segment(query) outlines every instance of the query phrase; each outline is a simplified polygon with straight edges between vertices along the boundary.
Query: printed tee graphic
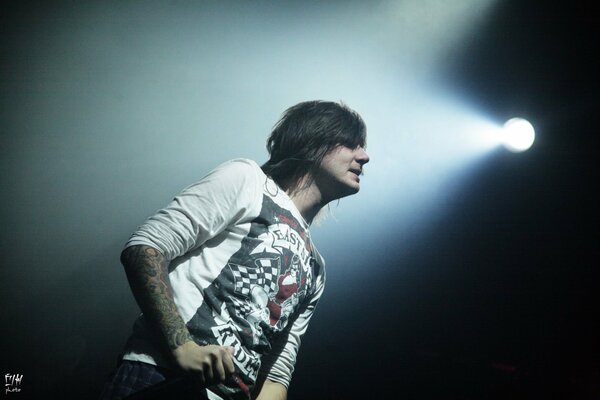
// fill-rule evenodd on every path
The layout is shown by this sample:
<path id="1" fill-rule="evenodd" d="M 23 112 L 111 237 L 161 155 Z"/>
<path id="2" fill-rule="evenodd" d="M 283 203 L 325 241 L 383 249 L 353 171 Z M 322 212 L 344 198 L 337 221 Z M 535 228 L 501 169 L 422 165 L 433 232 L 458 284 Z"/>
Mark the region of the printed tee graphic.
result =
<path id="1" fill-rule="evenodd" d="M 288 210 L 277 205 L 268 195 L 264 195 L 261 213 L 253 222 L 249 234 L 242 241 L 241 248 L 233 255 L 221 273 L 204 293 L 204 302 L 192 319 L 188 323 L 189 331 L 197 338 L 214 338 L 203 342 L 235 347 L 236 368 L 251 382 L 255 382 L 260 366 L 260 354 L 271 349 L 271 340 L 285 328 L 307 295 L 312 295 L 315 260 L 312 254 L 313 249 L 307 230 Z"/>

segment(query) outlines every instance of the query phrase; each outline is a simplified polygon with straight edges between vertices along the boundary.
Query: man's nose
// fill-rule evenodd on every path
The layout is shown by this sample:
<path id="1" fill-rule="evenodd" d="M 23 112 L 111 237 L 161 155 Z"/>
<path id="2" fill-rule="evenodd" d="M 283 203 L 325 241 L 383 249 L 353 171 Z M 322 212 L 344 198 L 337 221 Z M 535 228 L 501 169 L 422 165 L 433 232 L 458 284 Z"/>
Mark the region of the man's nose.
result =
<path id="1" fill-rule="evenodd" d="M 358 150 L 358 153 L 356 159 L 362 166 L 370 161 L 370 158 L 368 154 L 364 148 L 360 147 Z"/>

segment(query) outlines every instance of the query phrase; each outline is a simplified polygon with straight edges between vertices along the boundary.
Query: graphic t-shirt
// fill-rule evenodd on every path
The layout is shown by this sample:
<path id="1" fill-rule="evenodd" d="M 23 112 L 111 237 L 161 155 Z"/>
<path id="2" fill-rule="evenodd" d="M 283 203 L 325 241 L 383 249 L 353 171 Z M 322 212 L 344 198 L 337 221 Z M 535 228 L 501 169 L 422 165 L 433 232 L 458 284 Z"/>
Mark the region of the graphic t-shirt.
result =
<path id="1" fill-rule="evenodd" d="M 213 344 L 234 347 L 235 379 L 210 389 L 224 397 L 246 399 L 245 388 L 255 384 L 260 369 L 269 379 L 288 387 L 300 342 L 324 287 L 325 277 L 324 262 L 312 243 L 307 224 L 287 194 L 251 160 L 237 159 L 222 164 L 197 183 L 185 188 L 175 199 L 140 226 L 125 246 L 146 245 L 157 248 L 170 260 L 169 277 L 178 309 L 195 341 L 200 345 Z M 164 346 L 142 316 L 137 320 L 123 359 L 170 367 L 170 362 L 164 353 Z"/>

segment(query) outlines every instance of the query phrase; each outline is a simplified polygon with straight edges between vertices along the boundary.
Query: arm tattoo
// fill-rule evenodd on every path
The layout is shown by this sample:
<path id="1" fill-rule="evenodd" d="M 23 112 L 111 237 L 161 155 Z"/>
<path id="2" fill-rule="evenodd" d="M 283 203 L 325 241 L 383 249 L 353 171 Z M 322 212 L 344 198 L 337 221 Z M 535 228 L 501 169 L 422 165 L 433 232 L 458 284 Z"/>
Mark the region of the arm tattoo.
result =
<path id="1" fill-rule="evenodd" d="M 172 290 L 168 276 L 168 261 L 157 249 L 147 246 L 140 245 L 126 248 L 121 255 L 121 261 L 125 268 L 127 276 L 135 298 L 143 313 L 149 320 L 161 333 L 166 340 L 169 349 L 173 350 L 192 339 L 190 334 L 174 303 Z"/>

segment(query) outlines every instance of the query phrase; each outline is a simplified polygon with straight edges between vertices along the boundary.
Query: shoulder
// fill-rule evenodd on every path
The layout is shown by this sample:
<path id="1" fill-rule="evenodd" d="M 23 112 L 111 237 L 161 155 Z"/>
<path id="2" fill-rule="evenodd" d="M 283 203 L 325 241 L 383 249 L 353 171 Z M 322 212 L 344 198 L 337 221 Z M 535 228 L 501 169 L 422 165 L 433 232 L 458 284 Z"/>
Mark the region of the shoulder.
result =
<path id="1" fill-rule="evenodd" d="M 184 191 L 184 193 L 206 198 L 208 203 L 217 203 L 222 205 L 226 204 L 233 209 L 238 208 L 248 209 L 250 204 L 259 204 L 262 197 L 266 176 L 256 162 L 252 160 L 243 158 L 239 158 L 224 162 L 216 167 L 199 181 L 187 187 Z"/>
<path id="2" fill-rule="evenodd" d="M 203 188 L 207 186 L 224 187 L 234 187 L 239 185 L 260 184 L 262 185 L 266 176 L 256 162 L 250 159 L 240 158 L 230 160 L 222 163 L 213 169 L 200 180 L 188 186 L 185 190 L 193 190 Z"/>
<path id="3" fill-rule="evenodd" d="M 237 158 L 224 162 L 216 167 L 209 175 L 217 173 L 217 174 L 242 175 L 255 176 L 261 178 L 265 176 L 262 170 L 254 160 L 243 158 Z"/>

